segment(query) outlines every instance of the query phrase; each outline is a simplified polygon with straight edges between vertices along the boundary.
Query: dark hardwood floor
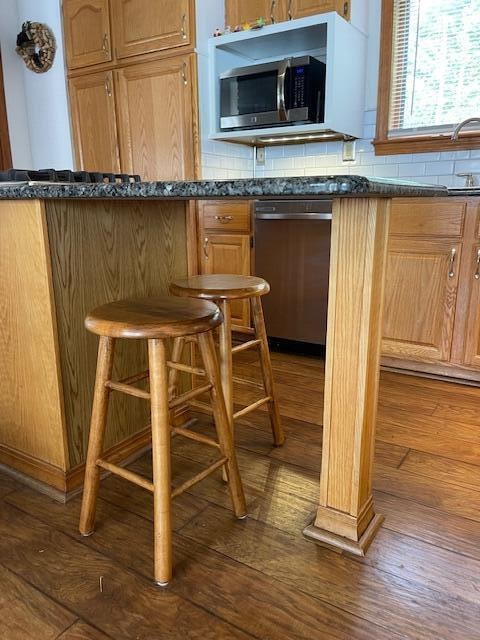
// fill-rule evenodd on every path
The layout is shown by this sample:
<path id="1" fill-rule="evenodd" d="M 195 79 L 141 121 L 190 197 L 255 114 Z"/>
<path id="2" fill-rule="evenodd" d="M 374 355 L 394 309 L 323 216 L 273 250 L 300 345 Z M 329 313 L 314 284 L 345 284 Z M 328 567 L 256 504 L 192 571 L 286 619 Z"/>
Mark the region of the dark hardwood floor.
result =
<path id="1" fill-rule="evenodd" d="M 176 500 L 174 511 L 174 580 L 166 591 L 152 585 L 152 499 L 144 490 L 111 476 L 102 483 L 96 534 L 86 539 L 78 535 L 79 497 L 63 506 L 1 474 L 0 481 L 0 638 L 4 640 L 192 639 L 293 639 L 394 640 L 399 639 L 480 640 L 480 389 L 382 372 L 378 424 L 376 483 L 376 509 L 387 518 L 365 559 L 355 558 L 304 541 L 300 533 L 315 505 L 321 454 L 322 362 L 315 358 L 272 354 L 287 441 L 283 448 L 273 448 L 266 413 L 260 410 L 241 421 L 236 430 L 239 460 L 249 505 L 249 518 L 243 522 L 232 519 L 227 492 L 218 472 Z M 173 467 L 175 484 L 197 470 L 213 456 L 210 450 L 176 437 L 173 444 Z M 243 353 L 235 373 L 258 381 L 260 370 L 251 353 Z M 249 383 L 236 385 L 237 400 L 254 398 L 259 392 Z M 148 474 L 150 463 L 148 454 L 130 466 Z M 210 431 L 208 419 L 198 414 L 200 430 Z"/>

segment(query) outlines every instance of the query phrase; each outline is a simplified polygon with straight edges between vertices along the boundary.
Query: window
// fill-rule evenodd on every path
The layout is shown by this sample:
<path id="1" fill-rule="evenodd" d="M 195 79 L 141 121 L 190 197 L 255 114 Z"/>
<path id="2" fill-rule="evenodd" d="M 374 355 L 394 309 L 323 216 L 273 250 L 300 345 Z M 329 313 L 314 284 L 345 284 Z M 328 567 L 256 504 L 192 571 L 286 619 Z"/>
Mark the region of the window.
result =
<path id="1" fill-rule="evenodd" d="M 383 0 L 378 112 L 377 121 L 376 152 L 380 154 L 418 152 L 439 149 L 471 148 L 480 146 L 480 125 L 476 125 L 476 130 L 465 129 L 457 142 L 452 143 L 450 137 L 455 125 L 466 118 L 480 116 L 480 0 Z"/>

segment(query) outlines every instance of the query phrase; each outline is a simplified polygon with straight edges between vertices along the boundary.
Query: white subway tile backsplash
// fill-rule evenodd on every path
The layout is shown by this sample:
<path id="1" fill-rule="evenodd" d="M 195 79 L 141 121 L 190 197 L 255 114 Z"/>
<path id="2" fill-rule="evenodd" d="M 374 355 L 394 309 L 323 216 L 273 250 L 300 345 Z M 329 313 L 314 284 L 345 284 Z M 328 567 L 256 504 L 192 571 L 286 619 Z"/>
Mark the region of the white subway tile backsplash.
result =
<path id="1" fill-rule="evenodd" d="M 466 160 L 456 161 L 455 166 L 455 173 L 464 172 L 476 173 L 480 173 L 480 159 L 471 158 L 473 159 Z"/>
<path id="2" fill-rule="evenodd" d="M 465 159 L 469 158 L 471 153 L 475 153 L 472 151 L 463 150 L 459 151 L 445 151 L 440 153 L 440 160 L 458 160 Z"/>
<path id="3" fill-rule="evenodd" d="M 386 165 L 374 165 L 374 176 L 377 177 L 393 178 L 397 178 L 399 173 L 399 165 L 392 164 Z"/>
<path id="4" fill-rule="evenodd" d="M 480 158 L 480 149 L 475 149 L 468 152 L 463 152 L 464 153 L 469 153 L 471 158 L 475 159 Z M 463 153 L 461 152 L 459 152 L 459 153 Z"/>
<path id="5" fill-rule="evenodd" d="M 454 163 L 451 161 L 440 161 L 436 162 L 430 162 L 426 163 L 425 168 L 425 174 L 428 176 L 444 174 L 444 175 L 453 173 L 454 167 Z"/>
<path id="6" fill-rule="evenodd" d="M 399 177 L 416 176 L 425 176 L 425 163 L 415 162 L 413 163 L 403 163 L 398 165 L 398 173 Z M 394 166 L 393 164 L 389 166 Z"/>

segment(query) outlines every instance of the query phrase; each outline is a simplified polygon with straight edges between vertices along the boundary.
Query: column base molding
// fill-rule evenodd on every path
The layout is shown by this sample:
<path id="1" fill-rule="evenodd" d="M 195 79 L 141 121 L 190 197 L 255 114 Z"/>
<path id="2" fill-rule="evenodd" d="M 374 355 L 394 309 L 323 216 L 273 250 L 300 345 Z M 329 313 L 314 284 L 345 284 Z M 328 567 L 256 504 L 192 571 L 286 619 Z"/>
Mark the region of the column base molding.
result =
<path id="1" fill-rule="evenodd" d="M 327 530 L 315 526 L 316 514 L 311 518 L 310 524 L 305 527 L 303 534 L 306 538 L 322 546 L 333 547 L 357 556 L 365 556 L 367 550 L 384 520 L 384 515 L 375 514 L 363 533 L 357 541 L 335 534 Z"/>

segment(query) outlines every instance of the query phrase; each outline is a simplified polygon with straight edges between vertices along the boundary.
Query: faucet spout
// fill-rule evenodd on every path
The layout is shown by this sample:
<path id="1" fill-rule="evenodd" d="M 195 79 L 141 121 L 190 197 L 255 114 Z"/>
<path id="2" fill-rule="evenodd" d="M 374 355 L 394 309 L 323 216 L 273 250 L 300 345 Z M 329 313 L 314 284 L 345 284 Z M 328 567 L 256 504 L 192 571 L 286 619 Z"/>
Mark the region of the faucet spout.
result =
<path id="1" fill-rule="evenodd" d="M 459 134 L 462 128 L 467 125 L 471 123 L 476 122 L 480 124 L 480 117 L 472 117 L 467 119 L 466 119 L 458 124 L 453 132 L 451 137 L 451 141 L 454 142 L 458 140 Z"/>

